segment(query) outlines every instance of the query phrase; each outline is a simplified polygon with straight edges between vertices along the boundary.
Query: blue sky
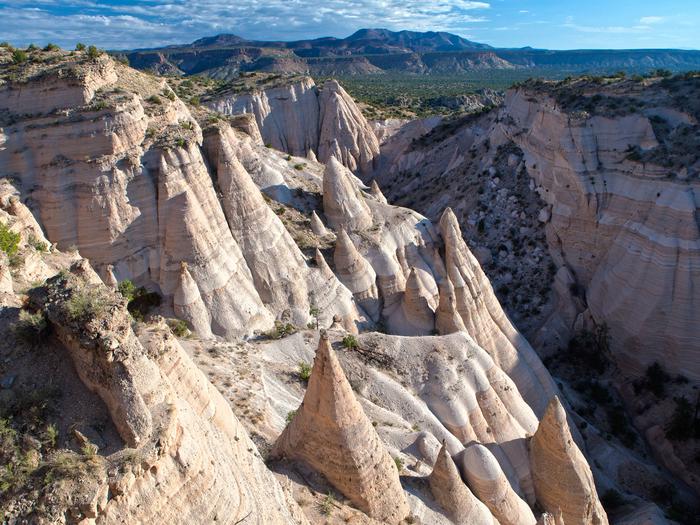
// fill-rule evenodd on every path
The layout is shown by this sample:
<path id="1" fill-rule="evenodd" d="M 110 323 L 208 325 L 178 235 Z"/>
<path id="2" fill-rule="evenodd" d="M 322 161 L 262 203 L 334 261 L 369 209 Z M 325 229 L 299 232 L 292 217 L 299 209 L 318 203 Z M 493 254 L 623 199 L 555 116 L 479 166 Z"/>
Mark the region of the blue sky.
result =
<path id="1" fill-rule="evenodd" d="M 55 43 L 71 47 L 78 41 L 113 49 L 155 46 L 189 42 L 201 37 L 222 33 L 233 33 L 247 38 L 291 40 L 324 36 L 346 36 L 361 27 L 386 27 L 390 29 L 433 30 L 449 31 L 470 39 L 500 47 L 530 46 L 550 49 L 670 47 L 700 49 L 700 0 L 587 0 L 583 1 L 541 0 L 266 0 L 0 0 L 0 40 L 7 40 L 17 45 Z"/>

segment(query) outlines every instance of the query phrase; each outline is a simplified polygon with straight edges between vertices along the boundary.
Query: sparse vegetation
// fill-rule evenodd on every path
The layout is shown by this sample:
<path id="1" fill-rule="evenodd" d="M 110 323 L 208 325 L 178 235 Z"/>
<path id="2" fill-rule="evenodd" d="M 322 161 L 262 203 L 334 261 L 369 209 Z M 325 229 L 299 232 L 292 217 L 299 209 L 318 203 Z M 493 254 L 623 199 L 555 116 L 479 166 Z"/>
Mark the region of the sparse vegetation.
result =
<path id="1" fill-rule="evenodd" d="M 291 410 L 293 411 L 289 411 L 286 416 L 286 422 L 289 423 L 293 420 L 297 412 L 297 410 Z"/>
<path id="2" fill-rule="evenodd" d="M 21 64 L 27 61 L 28 56 L 26 52 L 22 50 L 18 49 L 15 49 L 12 54 L 12 60 L 14 64 Z"/>
<path id="3" fill-rule="evenodd" d="M 48 43 L 44 48 L 44 51 L 47 52 L 55 51 L 60 50 L 60 47 L 57 45 L 52 43 Z"/>
<path id="4" fill-rule="evenodd" d="M 83 287 L 73 289 L 70 297 L 66 303 L 66 310 L 69 316 L 73 321 L 80 322 L 84 322 L 92 318 L 100 316 L 104 311 L 107 305 L 107 300 L 102 290 L 97 287 Z"/>
<path id="5" fill-rule="evenodd" d="M 94 60 L 100 57 L 103 53 L 103 51 L 102 51 L 95 46 L 94 45 L 90 45 L 87 49 L 87 54 L 89 58 Z"/>
<path id="6" fill-rule="evenodd" d="M 304 362 L 300 362 L 298 365 L 298 376 L 301 381 L 307 383 L 311 375 L 312 366 Z"/>
<path id="7" fill-rule="evenodd" d="M 404 467 L 404 463 L 402 459 L 398 457 L 394 457 L 393 459 L 396 467 L 399 472 L 402 472 Z"/>
<path id="8" fill-rule="evenodd" d="M 275 325 L 273 329 L 267 332 L 266 334 L 269 339 L 281 339 L 290 335 L 294 334 L 297 330 L 293 324 L 289 323 L 284 323 L 279 321 L 275 321 Z"/>
<path id="9" fill-rule="evenodd" d="M 341 343 L 344 348 L 351 349 L 357 349 L 359 345 L 354 335 L 348 335 L 343 338 Z"/>
<path id="10" fill-rule="evenodd" d="M 22 340 L 29 345 L 34 346 L 44 343 L 50 334 L 50 326 L 43 312 L 39 311 L 32 313 L 26 310 L 22 310 L 19 315 L 19 319 L 13 327 L 13 330 L 16 337 Z"/>
<path id="11" fill-rule="evenodd" d="M 80 42 L 76 44 L 75 50 L 78 51 L 83 51 L 86 49 L 86 45 Z"/>
<path id="12" fill-rule="evenodd" d="M 12 257 L 17 253 L 19 244 L 21 238 L 19 233 L 11 231 L 5 223 L 0 222 L 0 248 L 8 257 Z"/>
<path id="13" fill-rule="evenodd" d="M 180 319 L 168 319 L 167 323 L 174 335 L 181 338 L 187 337 L 191 333 L 185 321 Z"/>
<path id="14" fill-rule="evenodd" d="M 133 282 L 127 279 L 119 283 L 118 288 L 119 293 L 127 300 L 127 309 L 135 320 L 142 321 L 152 308 L 160 306 L 162 300 L 159 294 L 155 292 L 150 292 L 144 287 L 136 287 Z"/>
<path id="15" fill-rule="evenodd" d="M 329 516 L 332 514 L 333 508 L 336 504 L 335 499 L 331 492 L 328 492 L 321 502 L 319 504 L 319 512 L 325 516 Z"/>
<path id="16" fill-rule="evenodd" d="M 155 94 L 148 97 L 147 102 L 157 105 L 163 104 L 161 99 L 158 95 Z"/>

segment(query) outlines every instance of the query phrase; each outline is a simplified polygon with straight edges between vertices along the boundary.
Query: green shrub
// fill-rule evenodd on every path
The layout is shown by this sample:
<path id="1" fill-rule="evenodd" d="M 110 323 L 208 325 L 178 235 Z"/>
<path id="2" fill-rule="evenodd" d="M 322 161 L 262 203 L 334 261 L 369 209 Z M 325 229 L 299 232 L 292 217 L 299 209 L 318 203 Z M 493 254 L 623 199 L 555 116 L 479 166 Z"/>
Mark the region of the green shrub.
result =
<path id="1" fill-rule="evenodd" d="M 159 96 L 154 94 L 147 99 L 147 101 L 153 104 L 159 105 L 163 102 L 162 101 Z"/>
<path id="2" fill-rule="evenodd" d="M 38 48 L 35 44 L 31 43 L 26 49 L 27 53 L 28 52 L 36 51 Z"/>
<path id="3" fill-rule="evenodd" d="M 94 60 L 101 56 L 103 52 L 93 45 L 90 45 L 87 50 L 87 53 L 88 57 Z"/>
<path id="4" fill-rule="evenodd" d="M 336 504 L 335 499 L 331 492 L 328 492 L 324 498 L 319 504 L 319 512 L 325 516 L 330 516 L 332 512 L 333 508 Z"/>
<path id="5" fill-rule="evenodd" d="M 697 418 L 693 407 L 689 401 L 684 397 L 676 397 L 674 400 L 676 404 L 672 417 L 665 430 L 667 438 L 675 440 L 684 441 L 700 435 L 700 422 Z"/>
<path id="6" fill-rule="evenodd" d="M 19 315 L 19 319 L 13 327 L 13 331 L 16 337 L 24 341 L 28 344 L 32 346 L 41 344 L 45 342 L 50 334 L 50 326 L 43 312 L 39 311 L 35 313 L 31 313 L 23 309 Z"/>
<path id="7" fill-rule="evenodd" d="M 174 335 L 178 337 L 185 337 L 190 334 L 190 331 L 187 324 L 184 320 L 178 319 L 168 319 L 167 323 Z"/>
<path id="8" fill-rule="evenodd" d="M 299 163 L 294 165 L 294 169 L 300 171 L 304 170 L 306 166 L 307 165 L 303 163 Z"/>
<path id="9" fill-rule="evenodd" d="M 134 299 L 136 292 L 137 288 L 136 287 L 131 280 L 127 279 L 118 284 L 118 291 L 128 302 Z"/>
<path id="10" fill-rule="evenodd" d="M 12 55 L 12 59 L 14 64 L 19 64 L 23 63 L 27 60 L 28 56 L 26 52 L 22 50 L 16 49 L 15 48 Z"/>
<path id="11" fill-rule="evenodd" d="M 31 233 L 28 238 L 27 243 L 33 247 L 38 252 L 48 252 L 48 245 L 44 242 L 38 239 Z"/>
<path id="12" fill-rule="evenodd" d="M 312 370 L 312 366 L 301 361 L 298 365 L 298 376 L 300 380 L 304 382 L 308 382 Z"/>
<path id="13" fill-rule="evenodd" d="M 104 311 L 107 305 L 107 299 L 99 288 L 82 288 L 80 289 L 74 289 L 72 294 L 66 304 L 68 316 L 74 321 L 85 321 L 100 316 Z"/>
<path id="14" fill-rule="evenodd" d="M 20 234 L 12 231 L 9 228 L 6 224 L 0 222 L 0 249 L 6 253 L 8 257 L 12 257 L 17 253 L 19 244 L 21 238 Z"/>
<path id="15" fill-rule="evenodd" d="M 286 422 L 289 423 L 293 420 L 297 412 L 297 410 L 291 410 L 293 411 L 289 411 L 286 416 Z"/>
<path id="16" fill-rule="evenodd" d="M 399 472 L 402 472 L 404 467 L 404 463 L 402 459 L 398 457 L 394 457 L 394 462 L 396 467 Z"/>
<path id="17" fill-rule="evenodd" d="M 199 107 L 201 103 L 201 100 L 199 96 L 194 96 L 190 98 L 189 101 L 192 106 Z"/>
<path id="18" fill-rule="evenodd" d="M 280 339 L 296 333 L 296 328 L 293 324 L 289 323 L 283 323 L 279 321 L 275 321 L 275 327 L 271 330 L 266 333 L 267 337 L 271 339 Z"/>
<path id="19" fill-rule="evenodd" d="M 354 335 L 346 335 L 342 340 L 342 345 L 344 348 L 351 349 L 357 349 L 358 347 L 358 343 Z"/>
<path id="20" fill-rule="evenodd" d="M 80 42 L 76 44 L 75 50 L 78 51 L 83 51 L 86 49 L 86 45 Z"/>
<path id="21" fill-rule="evenodd" d="M 51 51 L 56 51 L 60 49 L 60 47 L 59 46 L 52 43 L 48 43 L 44 48 L 44 51 L 48 52 Z"/>
<path id="22" fill-rule="evenodd" d="M 175 93 L 172 91 L 164 91 L 163 95 L 171 101 L 175 101 L 176 97 Z"/>

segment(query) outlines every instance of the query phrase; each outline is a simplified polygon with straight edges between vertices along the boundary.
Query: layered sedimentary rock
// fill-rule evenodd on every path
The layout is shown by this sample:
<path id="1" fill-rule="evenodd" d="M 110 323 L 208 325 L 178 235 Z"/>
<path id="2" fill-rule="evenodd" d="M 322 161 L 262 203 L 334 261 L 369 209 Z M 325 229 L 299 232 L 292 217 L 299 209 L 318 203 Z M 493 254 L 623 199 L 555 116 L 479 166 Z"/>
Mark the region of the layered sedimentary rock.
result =
<path id="1" fill-rule="evenodd" d="M 444 443 L 443 443 L 432 471 L 428 479 L 432 494 L 455 525 L 493 525 L 497 524 L 488 508 L 482 502 L 478 500 L 464 483 L 461 478 L 458 470 Z"/>
<path id="2" fill-rule="evenodd" d="M 84 259 L 67 272 L 49 280 L 45 287 L 32 291 L 32 304 L 44 308 L 59 340 L 72 360 L 82 381 L 102 398 L 116 428 L 129 449 L 120 449 L 109 457 L 110 464 L 120 466 L 75 486 L 66 510 L 69 515 L 102 523 L 185 523 L 212 521 L 233 524 L 253 515 L 257 523 L 306 523 L 298 507 L 284 492 L 259 457 L 252 453 L 254 446 L 224 399 L 191 361 L 164 325 L 154 326 L 139 340 L 131 329 L 131 320 L 120 296 L 104 287 Z M 70 306 L 77 296 L 86 294 L 95 299 L 92 313 L 78 313 Z"/>
<path id="3" fill-rule="evenodd" d="M 463 470 L 471 488 L 479 498 L 491 511 L 501 525 L 536 525 L 536 520 L 528 504 L 518 497 L 511 487 L 497 460 L 486 447 L 479 444 L 475 444 L 466 448 L 463 454 Z"/>
<path id="4" fill-rule="evenodd" d="M 390 324 L 395 328 L 394 332 L 398 335 L 419 335 L 428 334 L 433 331 L 435 324 L 434 314 L 430 304 L 433 299 L 432 295 L 422 282 L 416 269 L 412 268 L 406 281 L 405 285 L 405 289 L 401 303 L 401 320 L 394 319 Z"/>
<path id="5" fill-rule="evenodd" d="M 357 249 L 346 231 L 341 229 L 338 234 L 334 254 L 335 269 L 339 279 L 352 293 L 357 303 L 363 307 L 374 320 L 377 316 L 379 311 L 379 297 L 376 282 L 376 274 L 372 267 Z"/>
<path id="6" fill-rule="evenodd" d="M 325 476 L 331 483 L 357 506 L 371 517 L 385 523 L 398 524 L 408 513 L 408 508 L 395 465 L 355 396 L 331 347 L 327 337 L 323 334 L 320 340 L 307 390 L 302 403 L 292 420 L 278 439 L 272 452 L 273 456 L 282 456 L 303 461 Z"/>
<path id="7" fill-rule="evenodd" d="M 571 437 L 565 411 L 556 395 L 551 401 L 530 444 L 530 457 L 537 499 L 544 509 L 553 514 L 561 512 L 564 523 L 574 525 L 595 524 L 608 524 L 607 516 L 598 498 L 591 471 L 583 455 Z"/>
<path id="8" fill-rule="evenodd" d="M 632 152 L 650 153 L 663 149 L 666 160 L 673 164 L 673 147 L 659 144 L 665 138 L 662 125 L 673 131 L 693 124 L 694 116 L 664 106 L 674 103 L 652 85 L 645 94 L 644 90 L 634 93 L 647 110 L 612 117 L 595 114 L 572 116 L 572 112 L 552 98 L 557 90 L 532 93 L 526 88 L 508 93 L 504 110 L 512 121 L 507 131 L 525 152 L 528 170 L 551 207 L 551 216 L 546 225 L 551 252 L 572 270 L 578 284 L 586 289 L 586 303 L 595 321 L 607 324 L 610 329 L 612 348 L 622 369 L 629 373 L 640 374 L 654 361 L 665 362 L 669 369 L 696 379 L 700 378 L 697 357 L 700 341 L 700 327 L 697 322 L 700 300 L 692 285 L 700 276 L 700 233 L 697 222 L 697 179 L 687 176 L 693 168 L 686 162 L 686 169 L 663 167 L 664 159 L 648 161 L 636 160 Z M 527 134 L 517 134 L 517 130 L 527 128 Z"/>
<path id="9" fill-rule="evenodd" d="M 369 171 L 372 167 L 374 158 L 379 154 L 379 146 L 375 135 L 362 113 L 353 100 L 336 81 L 328 81 L 319 90 L 311 78 L 306 77 L 286 85 L 257 89 L 250 93 L 229 93 L 215 96 L 205 102 L 207 106 L 217 111 L 231 115 L 246 113 L 255 115 L 258 127 L 265 143 L 275 148 L 300 157 L 314 155 L 313 159 L 325 163 L 335 157 L 351 170 Z"/>
<path id="10" fill-rule="evenodd" d="M 383 194 L 376 180 L 372 180 L 370 187 L 370 192 L 376 199 L 378 201 L 384 204 L 387 204 L 387 199 Z"/>
<path id="11" fill-rule="evenodd" d="M 462 319 L 457 310 L 455 290 L 449 277 L 445 277 L 439 284 L 439 304 L 436 313 L 436 318 L 435 322 L 437 331 L 442 335 L 445 335 L 459 331 L 467 331 Z"/>
<path id="12" fill-rule="evenodd" d="M 445 246 L 445 264 L 448 277 L 454 286 L 457 311 L 460 315 L 467 331 L 479 344 L 492 355 L 495 361 L 514 381 L 523 396 L 537 414 L 543 414 L 548 401 L 557 390 L 551 377 L 528 342 L 515 328 L 504 313 L 493 292 L 491 285 L 463 239 L 457 219 L 451 209 L 447 208 L 444 212 L 440 221 L 440 227 Z"/>
<path id="13" fill-rule="evenodd" d="M 310 221 L 310 226 L 312 230 L 316 235 L 323 236 L 328 235 L 329 232 L 317 214 L 315 210 L 312 213 Z"/>
<path id="14" fill-rule="evenodd" d="M 323 210 L 330 226 L 335 229 L 343 228 L 349 230 L 365 229 L 372 226 L 372 215 L 364 196 L 353 180 L 353 176 L 339 161 L 332 157 L 327 163 L 323 177 Z"/>
<path id="15" fill-rule="evenodd" d="M 206 339 L 212 336 L 210 316 L 201 297 L 197 284 L 192 277 L 187 268 L 187 264 L 183 262 L 181 266 L 180 277 L 179 283 L 174 295 L 173 301 L 174 311 L 177 316 L 188 323 L 189 327 L 193 330 L 201 337 Z"/>

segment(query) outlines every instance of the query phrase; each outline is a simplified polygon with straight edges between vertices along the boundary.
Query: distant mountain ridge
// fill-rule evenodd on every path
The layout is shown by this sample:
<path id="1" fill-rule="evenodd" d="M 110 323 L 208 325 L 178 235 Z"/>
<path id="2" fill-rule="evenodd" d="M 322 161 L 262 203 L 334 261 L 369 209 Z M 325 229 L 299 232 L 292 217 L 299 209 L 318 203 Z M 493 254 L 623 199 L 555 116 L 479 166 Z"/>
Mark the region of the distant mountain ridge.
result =
<path id="1" fill-rule="evenodd" d="M 258 71 L 328 75 L 380 74 L 386 72 L 420 74 L 457 74 L 475 70 L 496 69 L 545 69 L 571 73 L 616 71 L 641 72 L 661 68 L 677 71 L 700 69 L 700 51 L 667 49 L 629 50 L 575 50 L 555 51 L 526 47 L 518 49 L 498 49 L 445 32 L 392 31 L 381 29 L 362 29 L 345 38 L 326 37 L 314 39 L 291 41 L 261 41 L 249 40 L 233 34 L 222 34 L 199 39 L 189 44 L 121 52 L 135 68 L 151 70 L 160 74 L 201 74 L 224 79 L 232 78 L 242 71 Z"/>

